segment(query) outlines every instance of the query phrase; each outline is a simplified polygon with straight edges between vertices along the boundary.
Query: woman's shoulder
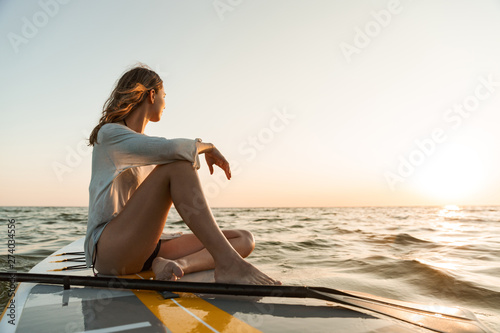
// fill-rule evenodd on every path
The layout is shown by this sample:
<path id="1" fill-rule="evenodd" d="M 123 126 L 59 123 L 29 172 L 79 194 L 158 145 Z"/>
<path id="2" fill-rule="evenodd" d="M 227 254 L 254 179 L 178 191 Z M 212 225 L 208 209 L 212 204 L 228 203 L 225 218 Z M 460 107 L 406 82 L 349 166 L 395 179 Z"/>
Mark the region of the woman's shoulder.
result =
<path id="1" fill-rule="evenodd" d="M 114 130 L 122 128 L 124 128 L 126 127 L 118 123 L 105 123 L 101 128 L 101 129 L 110 130 Z"/>
<path id="2" fill-rule="evenodd" d="M 100 132 L 107 133 L 113 133 L 125 131 L 125 132 L 129 132 L 130 130 L 129 128 L 125 126 L 118 123 L 106 123 L 101 127 Z"/>
<path id="3" fill-rule="evenodd" d="M 106 140 L 107 138 L 111 138 L 117 135 L 121 136 L 130 132 L 131 132 L 129 128 L 120 124 L 116 123 L 105 123 L 100 129 L 98 133 L 98 140 L 102 139 Z"/>

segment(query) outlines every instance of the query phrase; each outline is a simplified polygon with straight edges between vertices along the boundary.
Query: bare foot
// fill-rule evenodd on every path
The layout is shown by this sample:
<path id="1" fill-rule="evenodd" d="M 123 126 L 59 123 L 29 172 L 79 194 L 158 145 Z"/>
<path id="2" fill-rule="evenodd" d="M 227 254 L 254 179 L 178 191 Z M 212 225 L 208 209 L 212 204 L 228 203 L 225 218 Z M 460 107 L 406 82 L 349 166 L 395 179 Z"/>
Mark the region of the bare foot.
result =
<path id="1" fill-rule="evenodd" d="M 171 281 L 175 281 L 184 275 L 184 271 L 182 269 L 175 261 L 167 259 L 160 257 L 156 257 L 153 261 L 152 265 L 152 269 L 155 275 L 157 280 Z"/>
<path id="2" fill-rule="evenodd" d="M 216 282 L 221 283 L 247 284 L 258 285 L 281 285 L 281 282 L 273 279 L 265 274 L 259 270 L 254 266 L 244 260 L 239 260 L 234 263 L 229 264 L 219 267 L 216 266 L 214 274 Z"/>

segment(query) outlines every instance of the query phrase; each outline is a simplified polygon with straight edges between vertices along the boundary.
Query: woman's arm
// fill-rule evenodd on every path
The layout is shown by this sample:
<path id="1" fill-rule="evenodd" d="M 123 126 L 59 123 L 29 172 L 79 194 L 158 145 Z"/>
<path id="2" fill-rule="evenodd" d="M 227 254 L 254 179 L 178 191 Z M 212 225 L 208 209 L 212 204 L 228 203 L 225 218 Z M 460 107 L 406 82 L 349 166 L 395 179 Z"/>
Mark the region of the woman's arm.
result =
<path id="1" fill-rule="evenodd" d="M 202 140 L 198 138 L 196 144 L 197 149 L 199 154 L 205 153 L 208 152 L 214 148 L 216 147 L 211 143 L 207 143 L 200 141 Z"/>
<path id="2" fill-rule="evenodd" d="M 114 165 L 115 170 L 123 170 L 131 167 L 149 165 L 167 164 L 173 162 L 181 160 L 186 160 L 192 162 L 194 167 L 198 170 L 199 166 L 198 150 L 196 145 L 198 140 L 190 139 L 168 139 L 161 137 L 153 137 L 137 133 L 119 124 L 106 124 L 100 130 L 98 136 L 99 146 L 93 148 L 99 150 L 102 159 L 107 159 Z"/>
<path id="3" fill-rule="evenodd" d="M 228 162 L 225 158 L 212 143 L 206 143 L 202 142 L 198 138 L 196 144 L 199 154 L 204 153 L 207 164 L 211 175 L 214 171 L 213 166 L 214 164 L 221 168 L 225 172 L 227 179 L 231 179 L 231 174 L 230 167 Z"/>

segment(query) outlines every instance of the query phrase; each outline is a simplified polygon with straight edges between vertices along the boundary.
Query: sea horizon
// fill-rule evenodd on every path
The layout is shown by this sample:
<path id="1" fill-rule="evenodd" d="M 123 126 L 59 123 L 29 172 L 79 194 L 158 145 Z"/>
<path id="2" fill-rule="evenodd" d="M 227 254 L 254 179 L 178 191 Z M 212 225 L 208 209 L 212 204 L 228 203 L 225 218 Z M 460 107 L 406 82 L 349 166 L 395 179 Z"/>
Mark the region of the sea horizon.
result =
<path id="1" fill-rule="evenodd" d="M 415 205 L 357 205 L 321 206 L 210 206 L 210 208 L 224 208 L 222 209 L 231 208 L 278 208 L 276 209 L 285 208 L 399 208 L 403 208 L 407 207 L 409 208 L 416 207 L 414 208 L 423 207 L 443 207 L 448 206 L 467 207 L 471 207 L 475 206 L 479 207 L 483 207 L 500 206 L 500 203 L 492 204 L 463 204 L 449 203 L 447 204 L 431 204 L 421 205 L 423 204 Z M 43 207 L 52 208 L 50 207 L 59 208 L 88 208 L 88 206 L 82 205 L 0 205 L 0 207 L 10 208 L 9 207 L 15 208 L 24 207 Z"/>

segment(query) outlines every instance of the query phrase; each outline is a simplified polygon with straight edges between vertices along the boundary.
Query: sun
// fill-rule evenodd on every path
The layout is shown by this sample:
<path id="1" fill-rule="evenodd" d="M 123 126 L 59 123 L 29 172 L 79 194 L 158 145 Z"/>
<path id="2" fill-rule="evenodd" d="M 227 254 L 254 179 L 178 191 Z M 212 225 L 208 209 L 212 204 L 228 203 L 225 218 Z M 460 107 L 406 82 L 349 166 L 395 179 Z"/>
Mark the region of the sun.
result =
<path id="1" fill-rule="evenodd" d="M 484 164 L 474 150 L 467 146 L 456 144 L 450 144 L 443 147 L 427 160 L 424 165 L 419 166 L 413 178 L 413 185 L 420 192 L 433 199 L 445 202 L 452 202 L 472 200 L 474 195 L 479 191 L 486 186 L 485 176 L 486 172 Z"/>

